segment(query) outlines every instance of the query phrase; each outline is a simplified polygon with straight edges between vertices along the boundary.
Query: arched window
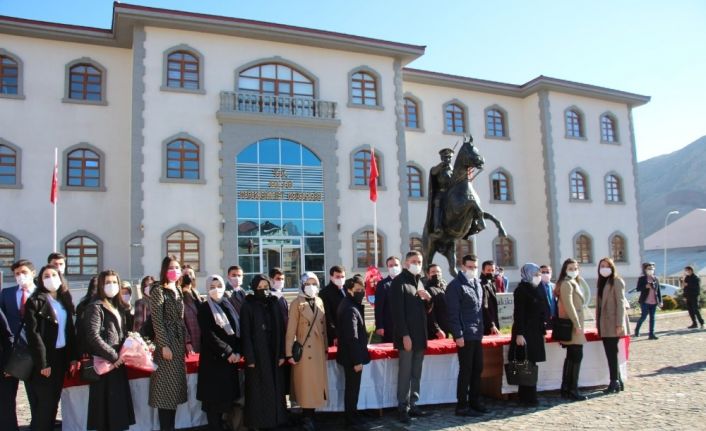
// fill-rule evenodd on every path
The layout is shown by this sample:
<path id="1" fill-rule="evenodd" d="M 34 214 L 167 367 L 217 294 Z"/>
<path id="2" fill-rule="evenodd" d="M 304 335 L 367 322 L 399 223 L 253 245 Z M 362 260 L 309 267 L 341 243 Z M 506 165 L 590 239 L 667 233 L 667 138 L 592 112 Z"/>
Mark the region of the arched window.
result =
<path id="1" fill-rule="evenodd" d="M 601 116 L 600 124 L 601 126 L 601 141 L 604 142 L 613 143 L 618 141 L 617 134 L 616 121 L 611 115 L 605 114 Z"/>
<path id="2" fill-rule="evenodd" d="M 95 239 L 88 236 L 79 235 L 71 237 L 64 242 L 64 253 L 67 258 L 65 271 L 67 275 L 94 275 L 98 274 L 99 266 L 99 260 L 100 248 L 99 244 Z"/>
<path id="3" fill-rule="evenodd" d="M 499 109 L 486 109 L 486 137 L 507 137 L 505 119 L 505 114 Z"/>
<path id="4" fill-rule="evenodd" d="M 566 136 L 572 138 L 579 138 L 584 137 L 583 123 L 582 114 L 576 109 L 568 109 L 565 114 L 566 122 Z"/>
<path id="5" fill-rule="evenodd" d="M 592 240 L 590 236 L 584 233 L 581 233 L 576 236 L 574 240 L 575 250 L 575 258 L 579 263 L 584 264 L 592 263 L 593 261 Z"/>
<path id="6" fill-rule="evenodd" d="M 200 238 L 195 234 L 186 230 L 176 230 L 168 235 L 166 239 L 166 244 L 167 254 L 177 256 L 182 265 L 190 265 L 196 273 L 200 272 Z"/>
<path id="7" fill-rule="evenodd" d="M 408 193 L 408 197 L 413 198 L 422 198 L 424 195 L 422 177 L 422 173 L 421 169 L 415 166 L 408 164 L 407 167 L 407 177 Z"/>
<path id="8" fill-rule="evenodd" d="M 511 181 L 508 174 L 501 170 L 497 170 L 491 174 L 492 199 L 495 201 L 507 202 L 513 200 L 511 185 L 512 187 Z"/>
<path id="9" fill-rule="evenodd" d="M 312 80 L 304 74 L 297 70 L 287 65 L 274 63 L 264 63 L 249 68 L 239 73 L 238 86 L 240 91 L 249 91 L 267 95 L 298 97 L 314 97 L 314 85 Z"/>
<path id="10" fill-rule="evenodd" d="M 353 157 L 353 169 L 352 182 L 353 186 L 368 186 L 370 173 L 371 156 L 369 150 L 358 150 Z M 381 186 L 382 168 L 381 159 L 379 154 L 376 150 L 375 158 L 379 176 L 378 174 L 377 185 Z"/>
<path id="11" fill-rule="evenodd" d="M 410 251 L 415 250 L 421 252 L 422 252 L 423 248 L 423 246 L 422 239 L 418 236 L 411 236 L 409 242 L 409 249 Z"/>
<path id="12" fill-rule="evenodd" d="M 474 254 L 474 245 L 472 240 L 468 239 L 458 239 L 455 246 L 456 258 L 456 263 L 457 267 L 462 266 L 462 260 L 464 256 Z"/>
<path id="13" fill-rule="evenodd" d="M 5 186 L 14 186 L 19 185 L 19 158 L 16 150 L 8 144 L 4 144 L 0 143 L 0 187 Z"/>
<path id="14" fill-rule="evenodd" d="M 374 106 L 379 106 L 378 95 L 378 83 L 376 77 L 370 73 L 365 71 L 357 71 L 352 74 L 350 79 L 351 93 L 351 103 L 355 105 Z"/>
<path id="15" fill-rule="evenodd" d="M 69 67 L 69 81 L 70 85 L 69 89 L 68 98 L 73 100 L 98 101 L 102 101 L 103 97 L 102 95 L 103 77 L 102 71 L 95 65 L 90 63 L 79 63 Z"/>
<path id="16" fill-rule="evenodd" d="M 498 266 L 507 268 L 516 266 L 515 245 L 514 240 L 509 237 L 496 237 L 493 242 L 494 255 L 496 264 Z"/>
<path id="17" fill-rule="evenodd" d="M 201 178 L 200 171 L 201 158 L 199 145 L 188 139 L 175 139 L 167 144 L 166 149 L 166 177 L 172 179 L 197 180 Z"/>
<path id="18" fill-rule="evenodd" d="M 167 87 L 176 88 L 181 88 L 191 90 L 197 90 L 201 88 L 200 78 L 202 75 L 201 70 L 201 66 L 198 55 L 186 50 L 179 50 L 171 52 L 167 56 L 167 72 L 166 83 Z"/>
<path id="19" fill-rule="evenodd" d="M 623 201 L 622 194 L 621 180 L 617 175 L 613 174 L 608 174 L 605 179 L 606 202 L 618 203 Z"/>
<path id="20" fill-rule="evenodd" d="M 94 151 L 86 148 L 78 148 L 68 153 L 66 159 L 66 164 L 68 168 L 66 171 L 66 185 L 72 187 L 82 187 L 97 188 L 101 187 L 101 164 L 100 155 Z"/>
<path id="21" fill-rule="evenodd" d="M 15 96 L 21 94 L 20 79 L 20 67 L 17 60 L 7 54 L 0 54 L 0 95 L 13 95 Z"/>
<path id="22" fill-rule="evenodd" d="M 613 234 L 610 239 L 610 243 L 611 257 L 615 263 L 623 263 L 627 262 L 626 241 L 624 237 L 620 234 Z"/>
<path id="23" fill-rule="evenodd" d="M 450 103 L 445 106 L 444 119 L 445 117 L 445 131 L 451 133 L 463 133 L 466 131 L 465 120 L 465 112 L 464 108 L 460 105 L 456 103 Z"/>
<path id="24" fill-rule="evenodd" d="M 12 264 L 17 260 L 17 245 L 13 239 L 0 234 L 0 277 L 10 277 L 13 275 L 11 269 Z"/>
<path id="25" fill-rule="evenodd" d="M 357 233 L 354 237 L 355 256 L 356 268 L 366 268 L 371 265 L 373 265 L 374 247 L 374 235 L 372 230 L 364 230 Z M 383 266 L 383 259 L 384 241 L 382 235 L 378 232 L 377 238 L 378 238 L 376 266 L 381 267 Z"/>
<path id="26" fill-rule="evenodd" d="M 418 104 L 412 99 L 408 97 L 404 97 L 404 111 L 405 127 L 413 129 L 419 128 L 418 113 Z"/>
<path id="27" fill-rule="evenodd" d="M 570 175 L 570 196 L 572 200 L 588 200 L 589 196 L 586 178 L 586 175 L 582 172 L 578 170 L 573 170 Z"/>

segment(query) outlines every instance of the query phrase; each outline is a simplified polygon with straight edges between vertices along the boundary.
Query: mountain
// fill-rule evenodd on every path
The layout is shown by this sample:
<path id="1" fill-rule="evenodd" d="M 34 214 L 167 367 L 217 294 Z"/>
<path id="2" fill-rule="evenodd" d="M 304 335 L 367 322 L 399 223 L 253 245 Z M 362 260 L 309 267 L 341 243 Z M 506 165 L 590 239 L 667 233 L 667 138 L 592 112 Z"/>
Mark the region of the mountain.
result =
<path id="1" fill-rule="evenodd" d="M 706 136 L 703 136 L 687 146 L 672 153 L 655 157 L 638 163 L 637 183 L 638 187 L 638 206 L 642 237 L 644 238 L 663 227 L 666 214 L 672 210 L 677 210 L 681 213 L 677 216 L 672 216 L 671 221 L 686 214 L 695 208 L 706 208 Z"/>

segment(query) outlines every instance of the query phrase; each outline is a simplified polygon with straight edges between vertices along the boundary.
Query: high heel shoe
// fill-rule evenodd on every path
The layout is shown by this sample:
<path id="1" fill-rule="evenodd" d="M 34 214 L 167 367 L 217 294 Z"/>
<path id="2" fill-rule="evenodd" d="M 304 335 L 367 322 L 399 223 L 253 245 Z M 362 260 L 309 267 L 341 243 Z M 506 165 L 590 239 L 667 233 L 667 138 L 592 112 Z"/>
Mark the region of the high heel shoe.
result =
<path id="1" fill-rule="evenodd" d="M 603 390 L 603 394 L 617 393 L 620 391 L 620 387 L 618 379 L 610 382 L 607 388 Z"/>

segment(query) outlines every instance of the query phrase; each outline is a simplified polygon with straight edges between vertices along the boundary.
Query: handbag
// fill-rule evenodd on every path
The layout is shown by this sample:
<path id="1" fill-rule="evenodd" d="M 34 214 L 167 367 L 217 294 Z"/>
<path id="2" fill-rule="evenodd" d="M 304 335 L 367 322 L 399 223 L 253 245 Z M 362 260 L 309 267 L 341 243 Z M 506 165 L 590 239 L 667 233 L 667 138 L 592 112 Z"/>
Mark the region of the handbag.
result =
<path id="1" fill-rule="evenodd" d="M 517 353 L 518 347 L 516 347 L 514 351 L 515 354 L 513 360 L 504 365 L 506 378 L 509 385 L 534 386 L 537 384 L 538 376 L 538 367 L 537 365 L 526 360 L 521 361 L 517 361 Z"/>
<path id="2" fill-rule="evenodd" d="M 292 358 L 295 362 L 299 362 L 303 354 L 303 344 L 306 344 L 310 335 L 316 320 L 318 313 L 318 307 L 315 307 L 315 313 L 313 319 L 303 343 L 299 343 L 298 340 L 294 341 L 292 347 Z"/>
<path id="3" fill-rule="evenodd" d="M 562 318 L 555 317 L 553 320 L 552 329 L 552 340 L 557 341 L 569 341 L 572 339 L 573 325 L 571 320 Z"/>
<path id="4" fill-rule="evenodd" d="M 95 370 L 93 357 L 87 356 L 80 359 L 79 363 L 80 363 L 79 373 L 81 380 L 90 383 L 96 382 L 100 380 L 100 376 Z"/>
<path id="5" fill-rule="evenodd" d="M 34 364 L 26 339 L 24 344 L 19 336 L 18 339 L 14 344 L 5 367 L 5 372 L 10 375 L 20 380 L 26 381 L 31 377 L 34 366 Z M 22 322 L 18 333 L 21 335 L 25 324 Z"/>

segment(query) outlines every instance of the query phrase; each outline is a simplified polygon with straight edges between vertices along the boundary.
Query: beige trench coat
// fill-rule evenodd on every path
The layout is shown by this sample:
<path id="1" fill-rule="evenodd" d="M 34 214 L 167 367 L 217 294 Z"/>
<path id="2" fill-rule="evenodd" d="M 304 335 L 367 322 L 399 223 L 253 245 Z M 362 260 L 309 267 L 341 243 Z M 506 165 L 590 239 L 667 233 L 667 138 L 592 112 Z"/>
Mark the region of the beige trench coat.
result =
<path id="1" fill-rule="evenodd" d="M 315 304 L 319 311 L 314 322 L 314 312 L 302 293 L 290 304 L 289 317 L 286 334 L 285 345 L 286 357 L 292 357 L 292 344 L 296 339 L 302 344 L 313 321 L 314 326 L 304 347 L 301 360 L 297 364 L 292 366 L 292 384 L 291 391 L 294 398 L 301 407 L 306 409 L 323 407 L 328 399 L 327 386 L 327 350 L 326 319 L 331 317 L 325 315 L 323 301 L 317 297 Z"/>
<path id="2" fill-rule="evenodd" d="M 613 284 L 607 281 L 603 291 L 602 297 L 597 297 L 596 304 L 596 321 L 598 325 L 599 334 L 602 338 L 615 337 L 621 337 L 627 333 L 626 315 L 623 297 L 624 299 L 625 283 L 621 278 L 614 278 Z"/>
<path id="3" fill-rule="evenodd" d="M 583 332 L 584 328 L 584 296 L 581 288 L 578 282 L 572 279 L 566 278 L 559 282 L 558 292 L 559 292 L 558 314 L 560 318 L 571 319 L 573 326 L 572 340 L 567 341 L 560 342 L 565 345 L 578 345 L 586 343 L 586 339 Z M 575 328 L 580 328 L 581 332 L 577 334 Z"/>

